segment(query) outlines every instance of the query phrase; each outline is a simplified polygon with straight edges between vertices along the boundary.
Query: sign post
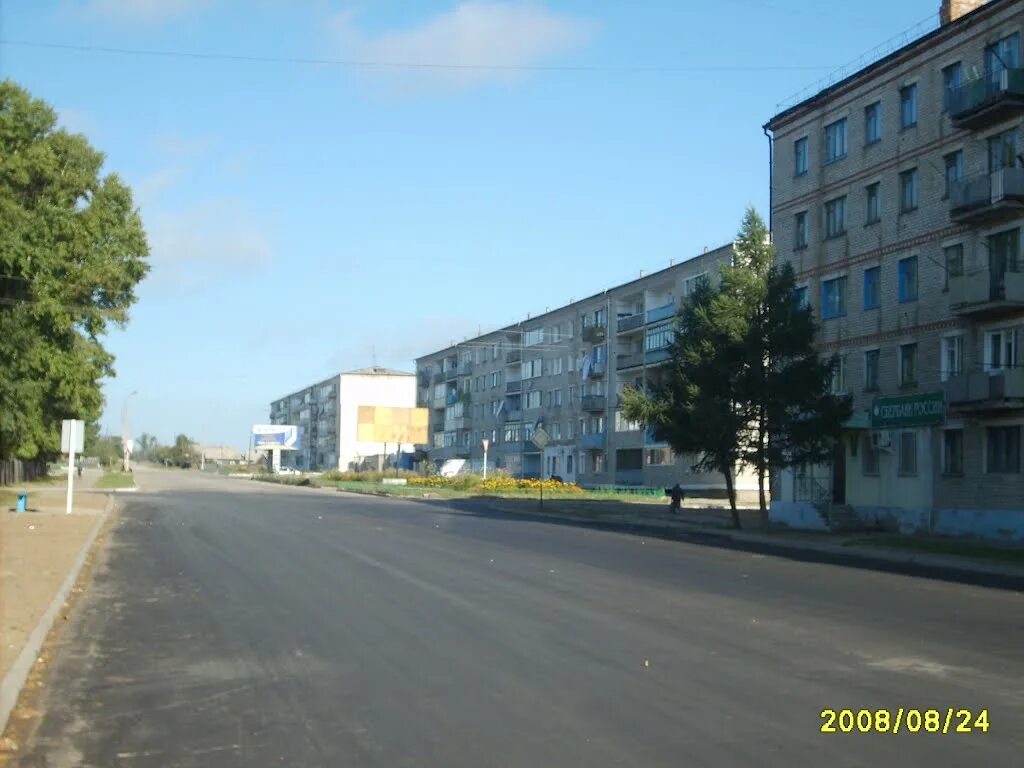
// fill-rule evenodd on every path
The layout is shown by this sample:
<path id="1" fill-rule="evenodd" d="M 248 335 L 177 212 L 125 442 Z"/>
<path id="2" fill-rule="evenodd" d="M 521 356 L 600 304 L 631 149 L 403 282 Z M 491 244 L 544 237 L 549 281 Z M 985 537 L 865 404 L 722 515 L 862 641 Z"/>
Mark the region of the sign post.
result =
<path id="1" fill-rule="evenodd" d="M 486 480 L 487 479 L 488 451 L 490 443 L 490 440 L 486 438 L 482 439 L 483 455 L 483 479 Z"/>
<path id="2" fill-rule="evenodd" d="M 62 420 L 61 442 L 62 452 L 68 454 L 68 476 L 66 506 L 66 514 L 72 514 L 72 509 L 75 469 L 75 454 L 83 452 L 84 442 L 84 420 Z"/>

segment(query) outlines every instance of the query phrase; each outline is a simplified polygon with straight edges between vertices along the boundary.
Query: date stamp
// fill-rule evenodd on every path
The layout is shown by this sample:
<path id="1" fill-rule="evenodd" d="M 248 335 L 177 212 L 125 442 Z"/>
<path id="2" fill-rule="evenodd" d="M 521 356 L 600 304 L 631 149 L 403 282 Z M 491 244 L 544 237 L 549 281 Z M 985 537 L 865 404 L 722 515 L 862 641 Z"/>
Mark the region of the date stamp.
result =
<path id="1" fill-rule="evenodd" d="M 896 709 L 823 709 L 820 713 L 821 722 L 820 733 L 914 733 L 947 734 L 988 733 L 990 726 L 988 709 L 974 710 L 953 708 L 939 709 L 922 709 L 900 707 Z"/>

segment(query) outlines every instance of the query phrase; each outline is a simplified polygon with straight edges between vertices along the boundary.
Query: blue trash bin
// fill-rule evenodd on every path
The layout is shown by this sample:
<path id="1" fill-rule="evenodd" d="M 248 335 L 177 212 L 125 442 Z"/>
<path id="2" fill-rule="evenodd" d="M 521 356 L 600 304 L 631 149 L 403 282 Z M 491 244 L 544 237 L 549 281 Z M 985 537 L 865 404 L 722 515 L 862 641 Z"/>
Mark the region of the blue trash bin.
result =
<path id="1" fill-rule="evenodd" d="M 28 496 L 27 493 L 20 493 L 18 494 L 16 510 L 18 512 L 27 512 L 27 500 Z"/>

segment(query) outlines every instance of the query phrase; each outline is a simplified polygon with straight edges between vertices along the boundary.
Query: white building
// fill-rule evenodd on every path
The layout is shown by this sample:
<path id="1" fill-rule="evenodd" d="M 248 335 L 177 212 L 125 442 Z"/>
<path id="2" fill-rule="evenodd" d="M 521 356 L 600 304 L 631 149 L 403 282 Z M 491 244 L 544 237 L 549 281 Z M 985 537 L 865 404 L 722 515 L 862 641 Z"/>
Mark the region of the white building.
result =
<path id="1" fill-rule="evenodd" d="M 270 420 L 273 424 L 294 424 L 300 427 L 300 449 L 282 452 L 282 465 L 303 470 L 322 471 L 334 469 L 347 470 L 359 467 L 370 459 L 387 454 L 413 451 L 413 445 L 399 446 L 357 441 L 358 408 L 364 406 L 416 407 L 416 380 L 414 374 L 377 367 L 372 367 L 339 374 L 272 402 Z"/>

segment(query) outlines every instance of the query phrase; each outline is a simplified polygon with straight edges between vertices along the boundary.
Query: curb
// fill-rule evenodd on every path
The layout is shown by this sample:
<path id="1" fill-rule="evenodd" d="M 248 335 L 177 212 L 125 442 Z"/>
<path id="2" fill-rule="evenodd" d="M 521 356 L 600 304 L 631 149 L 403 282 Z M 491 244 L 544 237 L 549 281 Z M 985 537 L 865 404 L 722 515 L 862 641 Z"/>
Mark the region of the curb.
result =
<path id="1" fill-rule="evenodd" d="M 24 647 L 0 683 L 0 734 L 5 730 L 11 713 L 16 705 L 22 689 L 63 604 L 77 581 L 86 559 L 113 506 L 113 496 L 110 496 L 104 509 L 75 559 L 68 576 L 63 583 L 51 603 L 27 639 Z"/>

